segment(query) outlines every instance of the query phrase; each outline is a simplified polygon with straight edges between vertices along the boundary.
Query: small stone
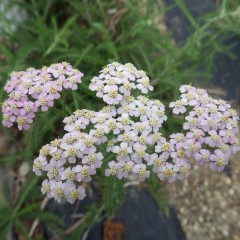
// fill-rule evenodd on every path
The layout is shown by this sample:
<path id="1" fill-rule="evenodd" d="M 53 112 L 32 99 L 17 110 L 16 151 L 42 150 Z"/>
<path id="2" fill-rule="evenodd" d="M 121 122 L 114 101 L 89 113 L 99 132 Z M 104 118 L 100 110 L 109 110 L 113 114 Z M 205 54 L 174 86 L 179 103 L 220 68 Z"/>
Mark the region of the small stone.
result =
<path id="1" fill-rule="evenodd" d="M 228 237 L 229 235 L 229 231 L 224 229 L 222 232 L 225 237 Z"/>
<path id="2" fill-rule="evenodd" d="M 227 204 L 225 201 L 221 201 L 220 204 L 221 208 L 225 208 Z"/>
<path id="3" fill-rule="evenodd" d="M 185 211 L 184 207 L 181 207 L 179 211 L 182 213 Z"/>
<path id="4" fill-rule="evenodd" d="M 232 183 L 231 179 L 230 178 L 226 178 L 225 182 L 227 185 L 231 185 Z"/>
<path id="5" fill-rule="evenodd" d="M 209 197 L 211 196 L 211 192 L 210 191 L 206 191 L 206 196 Z"/>
<path id="6" fill-rule="evenodd" d="M 207 212 L 208 210 L 207 206 L 203 206 L 202 210 L 203 212 Z"/>
<path id="7" fill-rule="evenodd" d="M 229 195 L 234 195 L 234 191 L 235 190 L 231 189 L 228 191 Z"/>
<path id="8" fill-rule="evenodd" d="M 223 213 L 222 215 L 221 213 L 221 217 L 224 221 L 226 219 L 226 215 Z"/>
<path id="9" fill-rule="evenodd" d="M 182 218 L 182 223 L 183 225 L 187 225 L 188 221 L 185 217 L 183 220 Z"/>

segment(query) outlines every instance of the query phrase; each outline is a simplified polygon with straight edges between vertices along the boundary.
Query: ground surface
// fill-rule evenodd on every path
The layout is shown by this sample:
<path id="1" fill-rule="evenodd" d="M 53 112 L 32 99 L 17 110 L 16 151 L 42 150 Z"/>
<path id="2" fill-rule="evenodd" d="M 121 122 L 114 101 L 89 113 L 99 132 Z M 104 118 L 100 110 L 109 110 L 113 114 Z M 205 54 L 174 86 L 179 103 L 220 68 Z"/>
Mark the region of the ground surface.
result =
<path id="1" fill-rule="evenodd" d="M 202 240 L 208 239 L 209 240 L 223 240 L 228 239 L 235 240 L 239 240 L 240 232 L 240 153 L 231 158 L 231 176 L 229 176 L 223 172 L 219 173 L 213 172 L 207 168 L 200 167 L 196 166 L 190 177 L 184 181 L 166 185 L 166 191 L 170 203 L 175 205 L 179 219 L 185 232 L 187 239 Z"/>

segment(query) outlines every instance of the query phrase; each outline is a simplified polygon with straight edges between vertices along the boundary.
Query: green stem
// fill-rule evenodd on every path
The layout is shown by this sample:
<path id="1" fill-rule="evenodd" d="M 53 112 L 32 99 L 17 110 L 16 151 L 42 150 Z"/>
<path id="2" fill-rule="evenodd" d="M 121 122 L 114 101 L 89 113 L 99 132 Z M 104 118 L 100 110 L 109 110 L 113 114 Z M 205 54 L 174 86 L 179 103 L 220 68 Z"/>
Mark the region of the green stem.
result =
<path id="1" fill-rule="evenodd" d="M 54 107 L 51 107 L 50 110 L 54 113 L 60 115 L 61 117 L 65 117 L 68 115 L 66 114 Z"/>
<path id="2" fill-rule="evenodd" d="M 66 115 L 68 115 L 66 111 L 66 93 L 64 90 L 62 98 L 62 112 Z"/>

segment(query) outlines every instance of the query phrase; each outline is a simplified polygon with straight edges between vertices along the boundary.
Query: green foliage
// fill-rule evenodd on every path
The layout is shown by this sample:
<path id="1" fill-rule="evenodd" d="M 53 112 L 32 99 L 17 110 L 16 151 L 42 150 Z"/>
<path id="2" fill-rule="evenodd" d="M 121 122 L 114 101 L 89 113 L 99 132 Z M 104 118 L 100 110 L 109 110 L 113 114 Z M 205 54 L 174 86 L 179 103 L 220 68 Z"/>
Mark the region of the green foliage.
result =
<path id="1" fill-rule="evenodd" d="M 149 180 L 148 178 L 148 183 L 149 189 L 153 197 L 154 197 L 157 204 L 159 208 L 164 215 L 168 215 L 168 207 L 166 199 L 161 190 L 162 190 L 162 186 L 160 182 L 158 177 L 154 174 L 151 174 Z"/>
<path id="2" fill-rule="evenodd" d="M 5 240 L 7 235 L 9 231 L 13 228 L 22 235 L 24 236 L 24 239 L 33 239 L 29 237 L 29 231 L 26 226 L 29 221 L 31 222 L 37 218 L 45 224 L 52 227 L 53 231 L 62 232 L 63 222 L 59 217 L 50 212 L 45 211 L 41 211 L 38 203 L 36 203 L 37 198 L 36 194 L 34 200 L 36 201 L 31 202 L 31 195 L 33 191 L 36 186 L 39 179 L 36 176 L 32 175 L 26 183 L 19 194 L 17 198 L 12 205 L 6 205 L 8 206 L 0 205 L 0 227 L 1 231 L 0 240 Z"/>
<path id="3" fill-rule="evenodd" d="M 149 97 L 158 98 L 166 104 L 179 97 L 178 91 L 179 85 L 191 82 L 198 78 L 206 80 L 210 78 L 213 72 L 216 53 L 221 52 L 234 56 L 231 50 L 231 46 L 224 46 L 223 41 L 230 36 L 240 36 L 240 31 L 237 27 L 240 22 L 240 6 L 237 0 L 233 1 L 223 0 L 216 11 L 201 18 L 201 22 L 192 16 L 187 7 L 184 0 L 177 0 L 173 6 L 163 7 L 162 1 L 150 0 L 105 1 L 101 0 L 94 1 L 62 0 L 45 0 L 39 1 L 9 0 L 9 6 L 18 6 L 26 11 L 28 15 L 27 19 L 19 25 L 15 33 L 5 29 L 0 37 L 0 103 L 6 97 L 3 87 L 11 72 L 33 67 L 39 68 L 43 65 L 48 65 L 55 62 L 67 61 L 85 74 L 84 80 L 77 91 L 67 91 L 65 96 L 66 100 L 66 106 L 59 100 L 51 111 L 38 115 L 30 130 L 24 134 L 19 134 L 16 129 L 5 130 L 1 131 L 8 137 L 11 144 L 17 146 L 16 152 L 7 153 L 0 158 L 0 165 L 12 165 L 15 169 L 22 160 L 27 161 L 31 164 L 41 146 L 57 137 L 62 135 L 62 117 L 80 108 L 99 110 L 103 105 L 92 91 L 88 90 L 89 80 L 104 66 L 113 60 L 124 63 L 131 62 L 139 68 L 145 70 L 150 77 L 155 90 Z M 37 177 L 30 176 L 17 200 L 9 203 L 0 209 L 0 220 L 1 238 L 4 239 L 10 229 L 24 236 L 28 240 L 29 222 L 36 218 L 48 225 L 60 236 L 65 236 L 62 229 L 63 223 L 58 217 L 47 211 L 41 211 L 38 202 L 42 198 Z M 91 206 L 85 216 L 83 223 L 70 234 L 68 239 L 76 239 L 101 218 L 104 212 L 108 217 L 112 217 L 124 197 L 123 182 L 108 178 L 103 178 L 101 170 L 96 179 L 101 183 L 102 190 L 99 202 Z M 175 7 L 179 8 L 191 24 L 191 34 L 185 42 L 180 44 L 174 43 L 170 33 L 159 30 L 159 15 Z M 161 209 L 166 210 L 166 202 L 159 191 L 160 185 L 156 177 L 152 176 L 149 180 L 150 191 L 154 194 Z M 164 127 L 165 132 L 180 130 L 181 120 L 170 118 L 168 122 Z"/>
<path id="4" fill-rule="evenodd" d="M 84 233 L 92 227 L 102 219 L 102 215 L 104 210 L 104 204 L 92 204 L 88 209 L 86 215 L 85 213 L 84 218 L 80 225 L 71 232 L 71 234 L 67 235 L 67 239 L 71 240 L 80 239 L 84 236 Z"/>
<path id="5" fill-rule="evenodd" d="M 111 176 L 107 178 L 106 177 L 102 179 L 103 183 L 102 189 L 101 192 L 102 196 L 102 200 L 104 203 L 106 213 L 107 217 L 114 217 L 114 214 L 118 208 L 122 203 L 124 199 L 124 186 L 123 188 L 124 181 L 122 180 L 120 180 L 113 176 Z"/>

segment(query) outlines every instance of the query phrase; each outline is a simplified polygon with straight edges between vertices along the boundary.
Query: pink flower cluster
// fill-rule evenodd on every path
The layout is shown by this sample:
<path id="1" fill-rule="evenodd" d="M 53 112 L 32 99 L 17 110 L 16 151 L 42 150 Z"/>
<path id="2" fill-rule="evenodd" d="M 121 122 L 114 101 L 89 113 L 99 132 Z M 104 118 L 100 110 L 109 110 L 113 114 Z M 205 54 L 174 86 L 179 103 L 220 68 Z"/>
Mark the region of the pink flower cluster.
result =
<path id="1" fill-rule="evenodd" d="M 97 96 L 103 99 L 107 104 L 102 110 L 98 112 L 82 109 L 77 111 L 72 115 L 64 119 L 64 129 L 67 133 L 62 138 L 56 139 L 49 144 L 43 146 L 38 157 L 34 161 L 33 170 L 38 176 L 46 171 L 47 179 L 42 182 L 42 192 L 60 202 L 63 198 L 72 203 L 77 199 L 82 199 L 86 196 L 84 184 L 91 181 L 92 177 L 102 165 L 104 158 L 108 165 L 105 171 L 106 177 L 113 175 L 120 179 L 132 177 L 142 182 L 150 176 L 150 169 L 162 180 L 166 179 L 170 182 L 187 177 L 190 173 L 190 159 L 194 158 L 199 165 L 209 164 L 211 169 L 221 171 L 227 163 L 230 155 L 240 150 L 239 141 L 236 137 L 238 130 L 238 115 L 225 101 L 210 98 L 206 91 L 185 85 L 180 88 L 181 94 L 180 99 L 169 104 L 175 114 L 185 114 L 185 122 L 183 126 L 183 132 L 171 134 L 169 140 L 163 136 L 162 125 L 167 119 L 165 112 L 165 106 L 158 100 L 149 99 L 146 94 L 153 89 L 143 71 L 139 71 L 131 64 L 122 65 L 116 62 L 107 65 L 101 72 L 99 76 L 92 79 L 90 89 L 97 92 Z"/>
<path id="2" fill-rule="evenodd" d="M 230 155 L 240 150 L 239 140 L 236 135 L 238 132 L 238 124 L 239 118 L 236 111 L 226 102 L 222 100 L 218 100 L 211 97 L 207 94 L 206 90 L 196 88 L 189 85 L 184 85 L 180 87 L 180 99 L 175 102 L 170 103 L 170 107 L 172 107 L 174 114 L 185 113 L 185 121 L 183 125 L 184 132 L 184 136 L 181 142 L 183 151 L 184 151 L 187 158 L 194 158 L 197 162 L 197 164 L 202 165 L 208 164 L 211 169 L 217 171 L 222 171 L 227 164 L 228 164 Z"/>
<path id="3" fill-rule="evenodd" d="M 51 66 L 40 69 L 30 68 L 25 71 L 13 72 L 10 79 L 3 89 L 9 94 L 9 98 L 4 102 L 2 107 L 3 119 L 2 124 L 9 128 L 15 123 L 17 123 L 19 130 L 28 130 L 36 114 L 39 110 L 43 112 L 48 111 L 49 107 L 53 106 L 55 100 L 61 98 L 60 93 L 65 89 L 77 90 L 77 83 L 81 83 L 82 73 L 76 69 L 73 68 L 69 63 L 63 62 L 64 63 L 52 64 Z"/>

